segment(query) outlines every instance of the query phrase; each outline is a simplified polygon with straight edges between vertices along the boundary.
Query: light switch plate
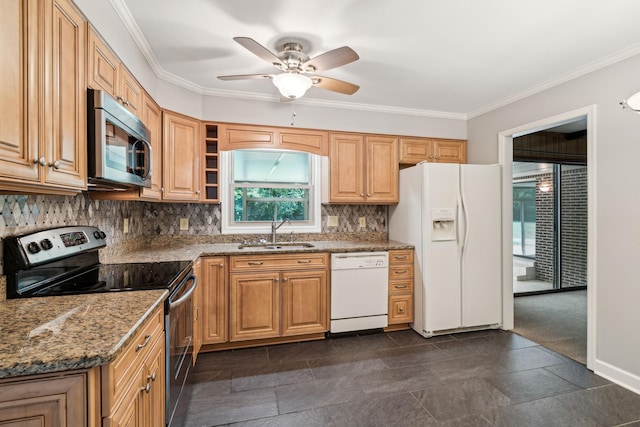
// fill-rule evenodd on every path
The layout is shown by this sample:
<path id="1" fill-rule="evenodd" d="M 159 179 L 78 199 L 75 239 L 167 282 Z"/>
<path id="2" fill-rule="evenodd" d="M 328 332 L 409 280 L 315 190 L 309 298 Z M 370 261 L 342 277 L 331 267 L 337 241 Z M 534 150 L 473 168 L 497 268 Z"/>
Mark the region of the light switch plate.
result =
<path id="1" fill-rule="evenodd" d="M 332 227 L 337 227 L 338 225 L 338 215 L 334 216 L 331 215 L 327 217 L 327 226 Z"/>
<path id="2" fill-rule="evenodd" d="M 129 220 L 128 218 L 124 218 L 123 223 L 123 234 L 125 234 L 129 232 Z"/>
<path id="3" fill-rule="evenodd" d="M 180 218 L 180 231 L 185 231 L 189 229 L 189 219 L 187 218 Z"/>
<path id="4" fill-rule="evenodd" d="M 365 228 L 366 226 L 366 217 L 359 217 L 359 227 L 361 228 Z"/>

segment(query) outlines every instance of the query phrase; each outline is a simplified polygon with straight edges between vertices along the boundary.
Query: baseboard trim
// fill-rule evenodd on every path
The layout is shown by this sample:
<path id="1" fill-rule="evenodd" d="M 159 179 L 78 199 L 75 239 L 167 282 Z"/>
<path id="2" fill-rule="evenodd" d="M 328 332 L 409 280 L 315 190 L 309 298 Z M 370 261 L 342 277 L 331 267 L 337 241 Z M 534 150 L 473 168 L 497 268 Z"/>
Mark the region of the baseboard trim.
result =
<path id="1" fill-rule="evenodd" d="M 640 394 L 640 377 L 629 372 L 623 370 L 599 359 L 596 359 L 594 366 L 594 373 L 607 379 L 625 388 L 638 394 Z"/>

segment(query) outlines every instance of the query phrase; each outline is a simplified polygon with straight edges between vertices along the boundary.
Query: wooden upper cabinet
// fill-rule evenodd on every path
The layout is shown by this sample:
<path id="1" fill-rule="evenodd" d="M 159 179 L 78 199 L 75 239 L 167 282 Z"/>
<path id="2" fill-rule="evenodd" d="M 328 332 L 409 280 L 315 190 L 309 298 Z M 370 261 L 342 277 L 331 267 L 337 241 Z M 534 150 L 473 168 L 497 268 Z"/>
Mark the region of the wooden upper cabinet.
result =
<path id="1" fill-rule="evenodd" d="M 49 162 L 46 172 L 45 182 L 84 189 L 86 185 L 87 156 L 86 151 L 86 98 L 85 65 L 86 37 L 84 18 L 69 0 L 55 0 L 53 9 L 52 32 L 52 39 L 48 44 L 51 48 L 52 69 L 50 99 L 51 104 L 45 100 L 51 114 L 45 114 L 45 118 L 51 118 L 51 123 L 46 125 L 45 145 L 48 150 L 46 156 Z"/>
<path id="2" fill-rule="evenodd" d="M 144 91 L 142 87 L 131 73 L 121 64 L 121 69 L 119 74 L 120 78 L 120 82 L 119 86 L 120 90 L 121 101 L 132 113 L 138 117 L 140 117 L 143 100 L 143 93 Z"/>
<path id="3" fill-rule="evenodd" d="M 336 203 L 372 203 L 385 204 L 398 202 L 398 139 L 393 136 L 350 134 L 331 133 L 330 137 L 329 158 L 329 177 L 330 183 L 329 202 Z"/>
<path id="4" fill-rule="evenodd" d="M 365 169 L 364 146 L 364 136 L 357 134 L 330 134 L 329 154 L 330 202 L 341 203 L 365 202 L 365 197 L 364 189 Z"/>
<path id="5" fill-rule="evenodd" d="M 365 139 L 366 157 L 366 201 L 370 203 L 378 203 L 382 204 L 391 203 L 398 203 L 399 198 L 398 193 L 399 177 L 398 164 L 398 138 L 391 136 L 367 136 Z"/>
<path id="6" fill-rule="evenodd" d="M 142 92 L 141 113 L 140 118 L 150 132 L 150 141 L 152 149 L 152 161 L 151 188 L 144 187 L 140 189 L 140 197 L 144 199 L 159 200 L 162 196 L 161 190 L 162 186 L 163 157 L 162 154 L 162 111 L 150 96 L 146 92 Z"/>
<path id="7" fill-rule="evenodd" d="M 134 114 L 140 118 L 143 99 L 143 88 L 110 48 L 89 23 L 88 26 L 88 58 L 87 83 L 89 87 L 105 91 L 115 98 Z"/>
<path id="8" fill-rule="evenodd" d="M 222 151 L 240 149 L 265 148 L 294 150 L 307 152 L 320 155 L 328 155 L 328 150 L 327 142 L 328 140 L 328 132 L 315 130 L 260 126 L 256 126 L 235 124 L 219 124 L 219 149 Z"/>
<path id="9" fill-rule="evenodd" d="M 86 126 L 85 61 L 86 39 L 84 31 L 85 22 L 83 17 L 73 4 L 66 0 L 28 1 L 9 0 L 4 2 L 0 19 L 0 47 L 6 60 L 0 72 L 0 90 L 3 95 L 0 101 L 0 111 L 2 118 L 0 125 L 0 188 L 13 191 L 61 194 L 73 194 L 86 189 Z"/>
<path id="10" fill-rule="evenodd" d="M 412 165 L 424 161 L 446 163 L 466 163 L 466 140 L 426 138 L 410 137 L 400 137 L 399 141 L 400 163 L 406 165 Z"/>
<path id="11" fill-rule="evenodd" d="M 178 201 L 189 201 L 198 202 L 200 195 L 200 135 L 200 121 L 174 112 L 163 111 L 163 200 Z"/>

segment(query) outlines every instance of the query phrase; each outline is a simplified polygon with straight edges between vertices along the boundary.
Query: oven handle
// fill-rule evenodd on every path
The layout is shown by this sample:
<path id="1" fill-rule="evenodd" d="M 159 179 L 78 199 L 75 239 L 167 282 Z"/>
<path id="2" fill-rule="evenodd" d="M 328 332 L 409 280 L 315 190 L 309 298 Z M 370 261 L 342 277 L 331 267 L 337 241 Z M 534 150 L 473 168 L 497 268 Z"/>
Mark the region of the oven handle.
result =
<path id="1" fill-rule="evenodd" d="M 183 281 L 180 286 L 181 286 L 189 280 L 193 280 L 193 284 L 189 290 L 180 298 L 178 300 L 169 302 L 169 312 L 179 306 L 191 297 L 195 290 L 197 285 L 197 277 L 193 274 L 188 275 Z"/>

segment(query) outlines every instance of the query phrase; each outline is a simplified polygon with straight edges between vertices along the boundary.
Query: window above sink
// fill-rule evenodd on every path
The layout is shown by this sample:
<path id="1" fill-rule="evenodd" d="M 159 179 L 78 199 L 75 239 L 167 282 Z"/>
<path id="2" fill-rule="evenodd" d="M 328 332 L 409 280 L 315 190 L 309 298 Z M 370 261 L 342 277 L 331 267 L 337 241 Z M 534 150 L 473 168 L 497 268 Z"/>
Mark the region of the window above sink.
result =
<path id="1" fill-rule="evenodd" d="M 227 151 L 221 152 L 221 160 L 226 173 L 222 174 L 221 197 L 222 223 L 222 234 L 271 233 L 271 221 L 291 220 L 278 234 L 320 232 L 320 156 L 303 152 L 287 150 L 252 149 Z"/>

